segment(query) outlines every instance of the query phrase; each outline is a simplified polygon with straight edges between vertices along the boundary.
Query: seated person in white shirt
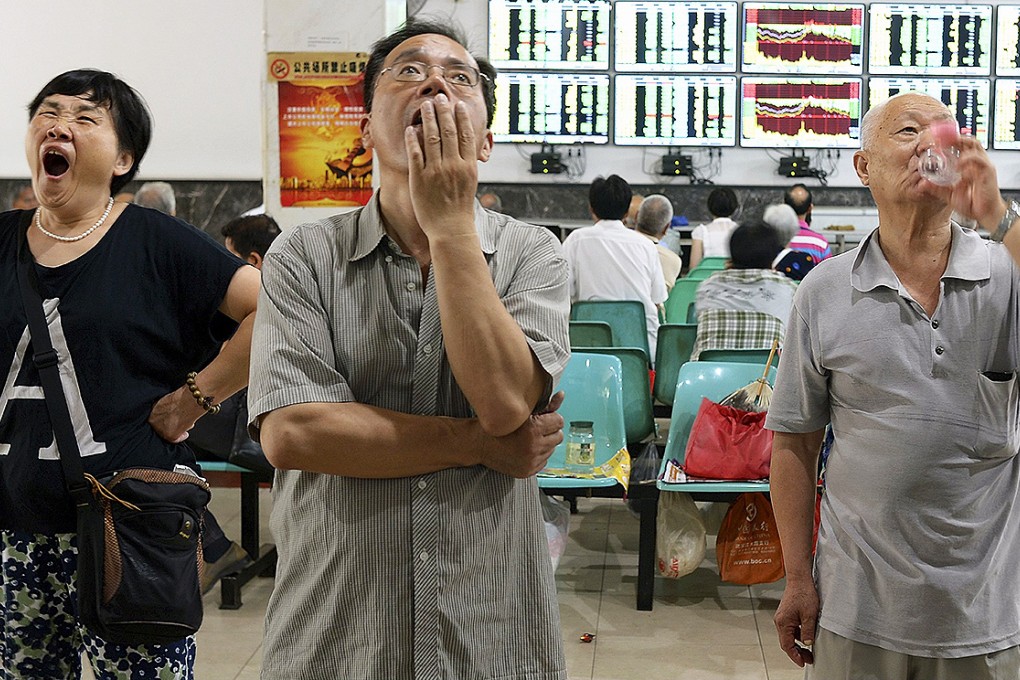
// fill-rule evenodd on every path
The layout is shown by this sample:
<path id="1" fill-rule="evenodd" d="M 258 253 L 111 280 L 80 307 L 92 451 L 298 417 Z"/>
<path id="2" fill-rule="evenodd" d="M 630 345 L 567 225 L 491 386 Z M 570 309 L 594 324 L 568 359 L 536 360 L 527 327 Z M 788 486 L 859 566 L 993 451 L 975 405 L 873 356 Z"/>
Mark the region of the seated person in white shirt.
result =
<path id="1" fill-rule="evenodd" d="M 740 206 L 735 192 L 731 189 L 723 187 L 715 189 L 708 195 L 707 206 L 713 221 L 694 228 L 691 235 L 692 242 L 689 268 L 694 269 L 704 257 L 729 257 L 729 237 L 738 224 L 731 217 Z"/>
<path id="2" fill-rule="evenodd" d="M 563 249 L 569 266 L 571 302 L 591 300 L 639 300 L 644 304 L 650 356 L 654 358 L 659 322 L 658 309 L 668 296 L 658 253 L 654 243 L 624 225 L 622 220 L 630 207 L 632 192 L 628 183 L 616 174 L 606 178 L 596 178 L 589 189 L 589 204 L 592 215 L 597 221 L 593 227 L 576 229 L 564 240 Z"/>

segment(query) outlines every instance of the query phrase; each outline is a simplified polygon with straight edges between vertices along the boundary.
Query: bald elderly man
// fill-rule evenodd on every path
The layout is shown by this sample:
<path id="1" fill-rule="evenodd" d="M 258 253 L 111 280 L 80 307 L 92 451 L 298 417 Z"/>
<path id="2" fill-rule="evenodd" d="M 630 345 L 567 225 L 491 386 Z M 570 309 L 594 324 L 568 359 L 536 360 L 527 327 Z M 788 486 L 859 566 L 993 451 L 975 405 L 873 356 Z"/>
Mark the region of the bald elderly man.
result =
<path id="1" fill-rule="evenodd" d="M 775 616 L 781 647 L 797 665 L 813 664 L 806 677 L 820 679 L 1016 680 L 1020 675 L 1020 477 L 1017 366 L 1020 349 L 1020 231 L 1017 204 L 1002 199 L 992 161 L 974 138 L 959 138 L 961 179 L 954 186 L 935 186 L 917 172 L 921 155 L 935 143 L 935 128 L 954 117 L 942 103 L 926 95 L 907 92 L 870 109 L 862 123 L 861 149 L 854 156 L 855 171 L 872 193 L 879 212 L 879 227 L 856 249 L 820 263 L 801 284 L 796 296 L 766 426 L 775 432 L 770 485 L 787 569 L 786 589 Z M 816 557 L 811 556 L 818 451 L 826 424 L 831 422 L 835 438 L 828 461 Z M 993 236 L 989 241 L 950 222 L 953 210 L 974 219 Z"/>

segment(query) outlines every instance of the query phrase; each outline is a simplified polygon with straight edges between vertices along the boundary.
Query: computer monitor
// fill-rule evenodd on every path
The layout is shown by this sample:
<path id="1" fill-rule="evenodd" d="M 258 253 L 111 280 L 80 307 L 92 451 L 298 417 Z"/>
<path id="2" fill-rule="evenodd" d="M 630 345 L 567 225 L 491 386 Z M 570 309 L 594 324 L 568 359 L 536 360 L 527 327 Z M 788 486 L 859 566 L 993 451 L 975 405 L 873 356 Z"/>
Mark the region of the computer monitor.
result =
<path id="1" fill-rule="evenodd" d="M 992 145 L 996 150 L 1020 150 L 1020 80 L 1014 79 L 997 79 L 995 83 L 995 102 L 994 131 Z"/>
<path id="2" fill-rule="evenodd" d="M 889 97 L 900 93 L 913 91 L 927 94 L 943 102 L 953 111 L 962 132 L 976 137 L 984 147 L 988 147 L 989 137 L 991 98 L 990 82 L 986 79 L 958 79 L 925 77 L 899 78 L 871 77 L 868 82 L 869 92 L 869 107 L 873 107 Z"/>
<path id="3" fill-rule="evenodd" d="M 774 73 L 830 75 L 837 74 L 861 74 L 863 70 L 864 4 L 837 4 L 773 2 L 744 2 L 743 7 L 742 71 L 750 73 Z"/>
<path id="4" fill-rule="evenodd" d="M 736 101 L 737 85 L 735 76 L 651 75 L 617 75 L 614 84 L 615 107 L 614 126 L 614 142 L 618 145 L 677 146 L 733 146 L 736 142 Z"/>
<path id="5" fill-rule="evenodd" d="M 997 76 L 1016 77 L 1020 76 L 1020 5 L 1000 5 L 996 7 L 997 15 L 997 34 L 995 62 L 996 66 L 995 71 Z"/>
<path id="6" fill-rule="evenodd" d="M 491 127 L 496 142 L 571 143 L 586 142 L 606 144 L 609 140 L 609 76 L 604 74 L 500 73 L 497 78 L 496 91 L 496 113 Z"/>
<path id="7" fill-rule="evenodd" d="M 745 147 L 804 148 L 855 148 L 859 146 L 862 104 L 861 97 L 861 78 L 800 78 L 744 77 L 741 81 L 741 130 L 740 145 Z"/>
<path id="8" fill-rule="evenodd" d="M 489 0 L 489 59 L 499 69 L 534 69 L 607 70 L 609 66 L 611 23 L 611 3 L 607 0 L 562 0 L 555 2 L 539 0 Z"/>
<path id="9" fill-rule="evenodd" d="M 869 6 L 870 21 L 869 60 L 869 74 L 879 74 L 966 76 L 989 76 L 991 67 L 992 5 L 932 4 L 892 4 L 874 3 Z"/>
<path id="10" fill-rule="evenodd" d="M 679 2 L 662 0 L 620 1 L 615 3 L 614 30 L 616 71 L 649 73 L 686 71 L 709 72 L 735 72 L 737 67 L 737 31 L 738 25 L 737 2 L 728 0 Z"/>

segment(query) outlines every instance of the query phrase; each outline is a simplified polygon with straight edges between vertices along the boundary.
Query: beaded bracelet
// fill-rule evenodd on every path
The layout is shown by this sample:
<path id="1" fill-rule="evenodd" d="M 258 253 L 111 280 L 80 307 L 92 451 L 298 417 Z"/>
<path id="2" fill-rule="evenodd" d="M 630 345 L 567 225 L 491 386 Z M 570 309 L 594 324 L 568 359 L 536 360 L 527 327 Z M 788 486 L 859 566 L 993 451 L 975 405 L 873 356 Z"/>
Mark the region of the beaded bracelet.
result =
<path id="1" fill-rule="evenodd" d="M 196 372 L 187 373 L 186 384 L 199 405 L 208 413 L 215 415 L 220 411 L 220 404 L 213 404 L 214 397 L 204 396 L 196 384 L 197 374 Z"/>

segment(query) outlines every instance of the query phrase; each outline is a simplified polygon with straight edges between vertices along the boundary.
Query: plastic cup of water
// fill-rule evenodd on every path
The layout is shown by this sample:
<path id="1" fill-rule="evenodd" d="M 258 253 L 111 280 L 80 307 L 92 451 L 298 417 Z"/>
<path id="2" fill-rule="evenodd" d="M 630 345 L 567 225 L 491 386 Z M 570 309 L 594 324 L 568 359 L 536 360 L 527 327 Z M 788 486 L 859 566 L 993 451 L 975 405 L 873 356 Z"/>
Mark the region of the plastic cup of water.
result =
<path id="1" fill-rule="evenodd" d="M 919 164 L 919 173 L 928 181 L 939 186 L 951 186 L 957 183 L 961 177 L 957 165 L 960 154 L 958 143 L 960 136 L 958 125 L 953 119 L 934 123 L 928 128 L 933 138 L 933 144 L 926 149 L 921 157 Z"/>

